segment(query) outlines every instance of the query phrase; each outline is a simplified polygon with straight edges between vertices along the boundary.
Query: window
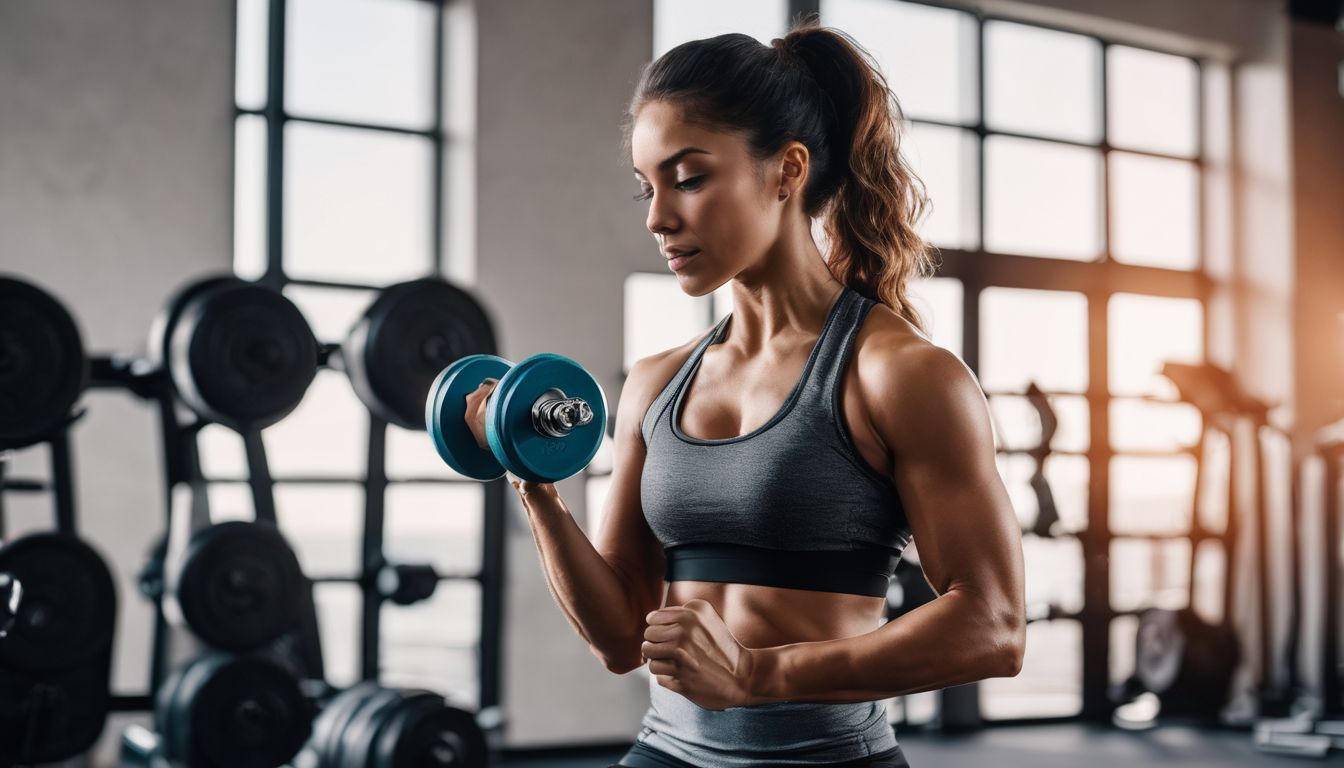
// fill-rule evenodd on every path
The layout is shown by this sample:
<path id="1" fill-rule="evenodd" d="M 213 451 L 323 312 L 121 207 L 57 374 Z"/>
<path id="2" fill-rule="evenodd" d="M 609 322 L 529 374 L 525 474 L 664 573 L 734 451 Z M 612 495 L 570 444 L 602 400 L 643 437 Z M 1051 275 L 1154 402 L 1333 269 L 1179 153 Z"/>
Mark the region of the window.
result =
<path id="1" fill-rule="evenodd" d="M 303 311 L 321 342 L 340 342 L 383 285 L 441 273 L 463 285 L 469 276 L 450 273 L 444 250 L 445 151 L 444 6 L 439 0 L 238 0 L 235 147 L 235 273 L 280 289 Z M 428 686 L 468 706 L 488 707 L 498 702 L 497 675 L 481 666 L 480 644 L 499 644 L 497 595 L 487 596 L 481 585 L 486 489 L 454 475 L 437 457 L 424 435 L 372 419 L 341 373 L 323 370 L 293 414 L 264 433 L 280 525 L 316 586 L 315 594 L 328 681 L 339 686 L 376 676 L 390 683 Z M 210 427 L 202 435 L 203 460 L 216 518 L 252 516 L 242 441 L 225 429 Z M 367 561 L 380 555 L 393 562 L 430 563 L 444 576 L 433 599 L 408 608 L 379 606 L 371 581 L 360 582 Z"/>

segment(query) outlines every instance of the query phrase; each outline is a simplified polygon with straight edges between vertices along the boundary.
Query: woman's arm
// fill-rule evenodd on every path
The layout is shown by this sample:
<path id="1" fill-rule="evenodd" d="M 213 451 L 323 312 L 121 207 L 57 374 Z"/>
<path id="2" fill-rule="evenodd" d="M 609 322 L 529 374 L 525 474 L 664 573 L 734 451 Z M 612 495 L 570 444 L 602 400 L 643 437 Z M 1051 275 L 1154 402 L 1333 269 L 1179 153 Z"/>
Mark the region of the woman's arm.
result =
<path id="1" fill-rule="evenodd" d="M 925 343 L 883 339 L 879 333 L 865 346 L 857 367 L 860 385 L 874 428 L 892 453 L 894 478 L 918 546 L 923 572 L 939 597 L 865 635 L 829 641 L 801 643 L 751 650 L 750 692 L 759 701 L 797 700 L 831 702 L 871 700 L 950 686 L 990 677 L 1015 675 L 1020 670 L 1025 640 L 1024 578 L 1019 524 L 996 468 L 993 436 L 985 398 L 971 372 L 951 352 Z"/>
<path id="2" fill-rule="evenodd" d="M 639 425 L 656 392 L 650 392 L 649 365 L 642 359 L 629 371 L 621 396 L 615 424 L 615 455 L 612 479 L 600 530 L 591 542 L 573 518 L 554 485 L 516 482 L 540 555 L 542 567 L 553 596 L 572 626 L 609 670 L 621 675 L 643 664 L 639 650 L 644 624 L 643 617 L 662 602 L 664 557 L 659 543 L 648 528 L 640 506 L 639 485 L 645 452 Z"/>

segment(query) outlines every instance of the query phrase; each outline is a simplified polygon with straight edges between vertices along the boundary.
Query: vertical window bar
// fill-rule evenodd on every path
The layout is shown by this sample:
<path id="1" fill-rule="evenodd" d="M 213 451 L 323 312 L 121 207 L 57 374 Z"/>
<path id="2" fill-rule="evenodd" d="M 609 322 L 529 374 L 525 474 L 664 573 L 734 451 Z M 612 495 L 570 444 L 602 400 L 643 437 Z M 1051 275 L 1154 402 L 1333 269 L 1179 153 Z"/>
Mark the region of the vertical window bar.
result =
<path id="1" fill-rule="evenodd" d="M 445 149 L 444 110 L 444 31 L 445 11 L 444 2 L 435 2 L 433 57 L 434 74 L 432 78 L 433 96 L 433 169 L 432 184 L 433 212 L 431 218 L 432 233 L 431 238 L 434 274 L 441 275 L 446 273 L 445 257 L 443 250 L 443 215 L 445 200 L 445 190 L 443 169 Z"/>
<path id="2" fill-rule="evenodd" d="M 362 606 L 361 679 L 377 681 L 379 669 L 380 637 L 380 611 L 382 600 L 377 590 L 377 572 L 383 564 L 385 494 L 388 483 L 386 475 L 385 457 L 387 422 L 370 413 L 369 422 L 369 445 L 365 483 L 365 513 L 363 533 L 361 590 L 363 594 Z"/>
<path id="3" fill-rule="evenodd" d="M 286 26 L 287 0 L 271 0 L 268 33 L 268 87 L 265 109 L 267 136 L 266 228 L 267 236 L 267 266 L 260 282 L 278 290 L 284 286 L 284 274 L 282 261 L 283 209 L 283 152 Z"/>

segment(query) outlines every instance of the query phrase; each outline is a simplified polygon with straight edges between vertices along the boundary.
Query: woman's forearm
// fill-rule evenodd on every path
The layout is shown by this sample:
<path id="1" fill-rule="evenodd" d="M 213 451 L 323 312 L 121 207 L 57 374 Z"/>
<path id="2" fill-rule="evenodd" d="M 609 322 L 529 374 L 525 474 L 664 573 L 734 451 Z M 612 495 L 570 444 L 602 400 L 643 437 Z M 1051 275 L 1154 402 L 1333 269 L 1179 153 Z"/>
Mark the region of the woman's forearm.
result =
<path id="1" fill-rule="evenodd" d="M 866 634 L 835 640 L 799 643 L 753 650 L 752 693 L 761 703 L 780 701 L 843 702 L 869 701 L 952 686 L 990 677 L 1014 676 L 1020 668 L 1024 633 L 1017 612 L 995 610 L 985 599 L 973 593 L 952 589 L 927 604 Z"/>
<path id="2" fill-rule="evenodd" d="M 639 650 L 643 629 L 643 614 L 632 607 L 627 586 L 622 575 L 603 558 L 577 523 L 556 491 L 533 490 L 521 495 L 548 584 L 560 608 L 576 631 L 589 645 L 592 652 L 612 671 L 623 673 L 640 664 Z"/>

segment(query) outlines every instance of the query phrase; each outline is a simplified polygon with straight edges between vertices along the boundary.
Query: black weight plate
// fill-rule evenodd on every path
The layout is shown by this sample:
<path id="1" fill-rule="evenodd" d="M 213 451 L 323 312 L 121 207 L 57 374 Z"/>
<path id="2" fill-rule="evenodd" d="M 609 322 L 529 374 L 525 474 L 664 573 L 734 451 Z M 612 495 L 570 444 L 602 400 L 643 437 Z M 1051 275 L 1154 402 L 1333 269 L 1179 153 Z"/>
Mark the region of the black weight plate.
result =
<path id="1" fill-rule="evenodd" d="M 202 529 L 194 534 L 183 557 L 175 584 L 175 593 L 184 621 L 201 640 L 219 649 L 241 651 L 257 649 L 297 628 L 302 610 L 303 575 L 295 553 L 274 525 L 264 522 L 229 521 Z"/>
<path id="2" fill-rule="evenodd" d="M 483 307 L 467 292 L 441 279 L 428 278 L 392 285 L 381 292 L 349 333 L 341 349 L 346 371 L 358 396 L 376 416 L 408 429 L 424 430 L 425 403 L 430 388 L 439 372 L 460 358 L 474 354 L 495 354 L 495 340 L 490 322 Z"/>
<path id="3" fill-rule="evenodd" d="M 331 700 L 316 719 L 308 746 L 317 759 L 317 764 L 324 767 L 337 765 L 340 755 L 342 738 L 351 718 L 370 696 L 382 689 L 378 684 L 366 681 L 358 684 L 344 691 Z"/>
<path id="4" fill-rule="evenodd" d="M 487 764 L 488 749 L 485 736 L 472 713 L 451 706 L 439 695 L 426 691 L 403 691 L 404 703 L 380 734 L 372 766 L 379 768 L 418 768 L 422 766 L 452 766 L 456 768 L 484 768 Z"/>
<path id="5" fill-rule="evenodd" d="M 198 278 L 182 286 L 171 295 L 163 308 L 155 318 L 151 325 L 147 347 L 148 355 L 151 361 L 165 367 L 170 355 L 169 345 L 173 332 L 184 309 L 191 300 L 206 290 L 222 285 L 228 284 L 238 286 L 249 285 L 246 281 L 229 274 L 213 274 Z"/>
<path id="6" fill-rule="evenodd" d="M 382 689 L 369 696 L 351 716 L 341 737 L 338 758 L 331 768 L 373 768 L 372 757 L 378 735 L 390 715 L 402 702 L 400 692 L 394 689 Z"/>
<path id="7" fill-rule="evenodd" d="M 186 302 L 169 339 L 169 369 L 178 395 L 201 417 L 240 430 L 263 428 L 279 421 L 299 404 L 317 372 L 318 346 L 308 322 L 292 302 L 277 291 L 255 284 L 234 284 L 225 282 L 206 289 Z"/>
<path id="8" fill-rule="evenodd" d="M 186 710 L 179 702 L 178 695 L 184 680 L 193 667 L 202 664 L 218 664 L 225 658 L 220 654 L 209 654 L 188 659 L 176 668 L 161 683 L 155 695 L 153 717 L 155 730 L 160 736 L 164 753 L 178 758 L 186 754 L 186 745 L 181 736 L 187 728 L 186 716 L 182 713 Z"/>
<path id="9" fill-rule="evenodd" d="M 40 288 L 15 278 L 0 276 L 0 450 L 27 446 L 47 438 L 66 421 L 86 382 L 87 366 L 80 334 L 73 318 L 61 303 Z"/>
<path id="10" fill-rule="evenodd" d="M 311 732 L 311 708 L 295 676 L 273 661 L 258 657 L 232 657 L 218 662 L 194 664 L 187 670 L 176 696 L 178 713 L 186 718 L 186 728 L 180 732 L 179 746 L 190 750 L 184 755 L 189 765 L 228 768 L 274 768 L 286 763 L 295 756 Z"/>
<path id="11" fill-rule="evenodd" d="M 38 533 L 20 538 L 0 548 L 0 571 L 11 573 L 22 584 L 24 592 L 15 623 L 0 645 L 0 663 L 22 670 L 45 670 L 64 669 L 85 663 L 110 647 L 116 618 L 116 596 L 111 575 L 103 559 L 87 544 L 72 536 L 54 533 Z"/>
<path id="12" fill-rule="evenodd" d="M 111 653 L 110 648 L 100 657 L 70 669 L 51 672 L 27 673 L 0 669 L 0 765 L 47 763 L 73 758 L 89 750 L 102 734 L 110 708 L 109 682 Z"/>

